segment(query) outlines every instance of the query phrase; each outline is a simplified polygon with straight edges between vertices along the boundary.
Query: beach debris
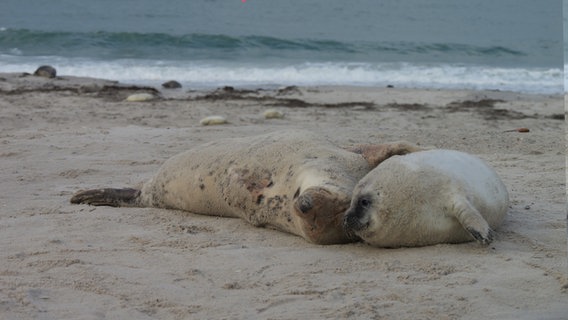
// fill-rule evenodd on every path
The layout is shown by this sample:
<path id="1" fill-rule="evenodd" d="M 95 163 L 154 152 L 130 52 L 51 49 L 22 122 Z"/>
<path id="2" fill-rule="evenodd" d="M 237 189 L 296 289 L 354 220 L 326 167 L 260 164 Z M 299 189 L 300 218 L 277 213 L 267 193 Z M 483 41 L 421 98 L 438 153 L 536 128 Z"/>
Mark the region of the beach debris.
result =
<path id="1" fill-rule="evenodd" d="M 261 97 L 257 96 L 260 90 L 237 89 L 231 86 L 224 86 L 202 96 L 198 96 L 194 99 L 199 100 L 209 100 L 213 101 L 225 99 L 266 99 L 265 97 Z"/>
<path id="2" fill-rule="evenodd" d="M 395 102 L 393 103 L 389 103 L 384 106 L 388 108 L 397 109 L 403 111 L 428 111 L 432 109 L 426 104 L 414 103 L 399 103 Z"/>
<path id="3" fill-rule="evenodd" d="M 163 87 L 167 89 L 174 89 L 181 88 L 182 86 L 178 81 L 172 80 L 170 81 L 168 81 L 162 84 L 162 88 Z"/>
<path id="4" fill-rule="evenodd" d="M 505 132 L 514 132 L 525 133 L 530 132 L 530 129 L 522 127 L 523 128 L 519 128 L 508 130 L 502 131 Z"/>
<path id="5" fill-rule="evenodd" d="M 547 116 L 545 117 L 551 119 L 556 120 L 565 120 L 565 114 L 553 114 L 549 116 Z"/>
<path id="6" fill-rule="evenodd" d="M 228 123 L 227 119 L 226 118 L 222 116 L 215 115 L 213 116 L 209 116 L 204 118 L 200 120 L 200 124 L 205 126 L 214 125 L 219 125 Z"/>
<path id="7" fill-rule="evenodd" d="M 51 66 L 47 65 L 41 65 L 34 73 L 34 75 L 37 76 L 48 78 L 55 78 L 56 76 L 56 69 Z"/>
<path id="8" fill-rule="evenodd" d="M 276 109 L 271 108 L 264 111 L 263 116 L 264 114 L 265 119 L 280 119 L 284 118 L 284 114 L 283 112 Z"/>
<path id="9" fill-rule="evenodd" d="M 156 97 L 155 95 L 148 93 L 138 93 L 130 95 L 126 98 L 126 101 L 133 102 L 142 102 L 154 100 Z"/>
<path id="10" fill-rule="evenodd" d="M 447 112 L 475 112 L 481 115 L 486 120 L 517 120 L 530 118 L 535 119 L 538 115 L 529 115 L 519 111 L 494 107 L 496 104 L 505 103 L 507 102 L 505 100 L 497 99 L 483 99 L 479 100 L 470 100 L 449 102 L 446 106 Z"/>

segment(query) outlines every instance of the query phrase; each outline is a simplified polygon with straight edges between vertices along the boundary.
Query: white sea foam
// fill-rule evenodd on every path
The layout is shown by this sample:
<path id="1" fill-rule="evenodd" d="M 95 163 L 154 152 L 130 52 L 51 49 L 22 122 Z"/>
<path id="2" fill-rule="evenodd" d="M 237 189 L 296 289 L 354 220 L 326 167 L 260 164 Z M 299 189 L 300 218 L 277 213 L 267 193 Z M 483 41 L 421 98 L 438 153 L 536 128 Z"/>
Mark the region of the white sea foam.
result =
<path id="1" fill-rule="evenodd" d="M 181 82 L 185 87 L 204 88 L 228 85 L 242 86 L 317 85 L 393 86 L 397 87 L 418 88 L 473 89 L 503 90 L 533 93 L 564 93 L 564 83 L 568 83 L 562 69 L 532 68 L 505 68 L 469 65 L 393 63 L 342 63 L 338 62 L 318 63 L 255 65 L 247 63 L 168 61 L 144 60 L 125 60 L 103 61 L 54 57 L 21 58 L 16 56 L 2 56 L 0 60 L 0 72 L 33 72 L 37 66 L 44 64 L 54 65 L 60 75 L 84 76 L 117 80 L 130 83 L 155 84 L 172 79 Z"/>

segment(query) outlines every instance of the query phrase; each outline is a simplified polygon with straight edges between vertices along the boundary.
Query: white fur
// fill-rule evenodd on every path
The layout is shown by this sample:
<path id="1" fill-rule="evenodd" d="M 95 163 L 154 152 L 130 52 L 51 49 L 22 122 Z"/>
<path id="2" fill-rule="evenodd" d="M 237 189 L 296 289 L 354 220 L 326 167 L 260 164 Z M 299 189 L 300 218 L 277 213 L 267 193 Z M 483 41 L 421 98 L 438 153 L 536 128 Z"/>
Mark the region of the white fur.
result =
<path id="1" fill-rule="evenodd" d="M 490 243 L 492 228 L 496 228 L 503 220 L 508 207 L 508 194 L 506 188 L 493 169 L 480 159 L 462 152 L 439 149 L 413 153 L 388 159 L 361 179 L 355 189 L 351 206 L 346 215 L 346 224 L 357 220 L 363 227 L 359 230 L 352 230 L 370 245 L 385 247 L 417 246 L 448 242 L 453 243 L 474 240 L 473 234 L 478 234 L 477 240 L 484 243 Z M 363 196 L 371 197 L 372 205 L 364 214 L 356 214 L 357 201 Z"/>

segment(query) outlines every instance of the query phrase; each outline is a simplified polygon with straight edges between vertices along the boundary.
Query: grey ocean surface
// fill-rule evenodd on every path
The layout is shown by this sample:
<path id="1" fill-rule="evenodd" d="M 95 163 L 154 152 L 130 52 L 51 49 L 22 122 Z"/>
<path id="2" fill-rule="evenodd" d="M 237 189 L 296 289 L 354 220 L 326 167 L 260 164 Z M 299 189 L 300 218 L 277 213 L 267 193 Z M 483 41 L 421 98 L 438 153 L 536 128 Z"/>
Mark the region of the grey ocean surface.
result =
<path id="1" fill-rule="evenodd" d="M 558 93 L 563 91 L 563 4 L 561 0 L 499 0 L 495 1 L 411 0 L 366 0 L 350 1 L 328 0 L 219 0 L 165 1 L 131 0 L 115 1 L 57 0 L 53 1 L 3 0 L 0 4 L 0 71 L 31 71 L 40 64 L 53 64 L 61 74 L 99 77 L 132 82 L 154 83 L 175 78 L 190 87 L 211 87 L 223 85 L 249 86 L 304 85 L 355 85 L 384 86 L 390 84 L 403 87 L 453 88 L 508 90 L 542 93 Z"/>

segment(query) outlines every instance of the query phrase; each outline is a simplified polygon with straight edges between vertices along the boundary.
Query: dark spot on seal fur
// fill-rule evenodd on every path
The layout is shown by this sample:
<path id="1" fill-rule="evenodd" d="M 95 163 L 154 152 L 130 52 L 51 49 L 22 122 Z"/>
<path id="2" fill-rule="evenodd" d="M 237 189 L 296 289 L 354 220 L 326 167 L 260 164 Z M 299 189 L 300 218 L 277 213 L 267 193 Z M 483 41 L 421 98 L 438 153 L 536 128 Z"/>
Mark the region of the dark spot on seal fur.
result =
<path id="1" fill-rule="evenodd" d="M 259 205 L 263 202 L 265 197 L 263 197 L 265 196 L 261 194 L 259 195 L 258 195 L 256 200 L 256 204 Z"/>
<path id="2" fill-rule="evenodd" d="M 268 199 L 267 204 L 268 209 L 271 214 L 278 214 L 284 207 L 287 202 L 288 198 L 286 195 L 281 196 L 277 195 L 273 197 Z"/>

